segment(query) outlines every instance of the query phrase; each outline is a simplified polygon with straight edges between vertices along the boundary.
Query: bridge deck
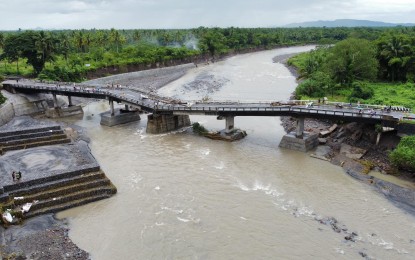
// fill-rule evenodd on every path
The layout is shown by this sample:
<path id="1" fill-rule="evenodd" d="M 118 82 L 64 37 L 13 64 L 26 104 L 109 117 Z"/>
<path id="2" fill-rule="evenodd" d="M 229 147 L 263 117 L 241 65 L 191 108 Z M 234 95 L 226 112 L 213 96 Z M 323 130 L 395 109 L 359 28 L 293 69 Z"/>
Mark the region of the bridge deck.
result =
<path id="1" fill-rule="evenodd" d="M 282 103 L 267 102 L 182 102 L 142 91 L 134 88 L 90 87 L 82 85 L 77 85 L 73 83 L 45 83 L 26 80 L 9 80 L 2 83 L 4 86 L 13 88 L 23 92 L 33 92 L 101 99 L 109 99 L 131 105 L 140 106 L 143 110 L 154 113 L 177 114 L 185 114 L 192 115 L 196 114 L 224 116 L 289 116 L 354 121 L 373 123 L 386 122 L 397 122 L 403 119 L 415 119 L 415 115 L 407 112 L 399 111 L 392 111 L 388 112 L 382 109 L 370 109 L 369 106 L 361 107 L 353 107 L 345 106 L 341 108 L 331 105 L 324 105 L 312 106 L 304 104 L 290 104 L 291 101 L 287 101 L 285 105 L 274 105 Z"/>

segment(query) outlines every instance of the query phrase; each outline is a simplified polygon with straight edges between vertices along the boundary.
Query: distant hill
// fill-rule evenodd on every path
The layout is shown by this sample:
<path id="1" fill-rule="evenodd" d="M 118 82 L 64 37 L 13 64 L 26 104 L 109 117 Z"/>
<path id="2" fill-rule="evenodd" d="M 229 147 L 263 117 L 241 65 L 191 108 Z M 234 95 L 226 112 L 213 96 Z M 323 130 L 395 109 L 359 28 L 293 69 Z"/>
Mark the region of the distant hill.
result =
<path id="1" fill-rule="evenodd" d="M 336 19 L 338 20 L 330 21 L 314 21 L 298 23 L 292 23 L 285 26 L 283 27 L 290 27 L 288 28 L 299 27 L 384 27 L 407 26 L 415 26 L 415 23 L 388 23 L 376 21 L 363 20 L 345 19 Z"/>

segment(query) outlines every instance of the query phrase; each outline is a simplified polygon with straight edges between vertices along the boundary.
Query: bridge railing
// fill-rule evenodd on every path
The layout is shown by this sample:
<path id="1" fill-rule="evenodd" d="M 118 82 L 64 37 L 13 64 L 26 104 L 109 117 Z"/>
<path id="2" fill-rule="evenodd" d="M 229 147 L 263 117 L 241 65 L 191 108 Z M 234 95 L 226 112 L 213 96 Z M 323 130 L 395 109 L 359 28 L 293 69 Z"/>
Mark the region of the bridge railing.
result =
<path id="1" fill-rule="evenodd" d="M 290 104 L 285 104 L 281 101 L 261 101 L 263 102 L 243 100 L 245 101 L 194 101 L 197 106 L 193 106 L 192 102 L 177 104 L 177 100 L 171 99 L 166 99 L 157 95 L 148 94 L 148 97 L 152 102 L 144 102 L 142 98 L 131 98 L 124 94 L 120 94 L 112 90 L 95 88 L 89 88 L 85 86 L 69 85 L 57 85 L 33 84 L 33 82 L 19 82 L 13 83 L 15 87 L 30 89 L 36 89 L 50 91 L 56 91 L 74 93 L 100 94 L 126 101 L 127 102 L 152 109 L 176 111 L 199 111 L 206 112 L 211 111 L 234 112 L 259 111 L 296 111 L 302 113 L 332 115 L 341 116 L 357 116 L 375 118 L 381 118 L 389 115 L 372 111 L 366 111 L 362 108 L 372 108 L 381 109 L 385 107 L 377 105 L 354 104 L 339 102 L 326 102 L 315 107 L 311 106 L 303 107 L 294 106 L 296 105 L 309 104 L 310 102 L 314 103 L 314 100 L 289 100 Z M 344 111 L 338 109 L 339 105 L 349 109 Z M 354 108 L 357 111 L 349 111 Z M 332 110 L 335 106 L 337 110 Z M 122 88 L 126 90 L 130 88 Z M 140 91 L 138 93 L 144 93 Z"/>
<path id="2" fill-rule="evenodd" d="M 83 88 L 71 86 L 52 86 L 32 85 L 16 84 L 13 86 L 19 88 L 32 89 L 43 90 L 52 91 L 56 91 L 72 93 L 74 92 L 81 93 L 102 94 L 106 94 L 111 93 L 101 89 Z"/>
<path id="3" fill-rule="evenodd" d="M 270 112 L 271 115 L 273 111 L 274 112 L 290 112 L 293 114 L 297 113 L 304 114 L 322 115 L 329 116 L 354 117 L 365 118 L 372 118 L 372 119 L 393 121 L 397 119 L 387 114 L 360 111 L 347 111 L 324 109 L 305 108 L 289 106 L 269 107 L 223 107 L 201 106 L 196 106 L 192 107 L 180 106 L 164 105 L 162 106 L 156 106 L 157 110 L 171 111 L 194 112 L 201 112 L 205 113 L 210 112 Z"/>

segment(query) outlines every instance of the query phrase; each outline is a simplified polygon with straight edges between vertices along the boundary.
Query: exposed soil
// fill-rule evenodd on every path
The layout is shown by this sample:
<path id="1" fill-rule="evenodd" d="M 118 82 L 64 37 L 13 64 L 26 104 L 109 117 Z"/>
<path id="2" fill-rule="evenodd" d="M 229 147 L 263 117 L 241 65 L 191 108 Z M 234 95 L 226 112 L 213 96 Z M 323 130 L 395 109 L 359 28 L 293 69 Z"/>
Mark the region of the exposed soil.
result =
<path id="1" fill-rule="evenodd" d="M 90 259 L 89 254 L 85 251 L 77 247 L 68 237 L 68 228 L 66 223 L 56 219 L 50 214 L 34 218 L 26 221 L 20 226 L 11 226 L 6 229 L 0 226 L 0 259 L 46 259 L 50 260 L 71 259 L 77 259 L 81 260 L 86 259 Z"/>

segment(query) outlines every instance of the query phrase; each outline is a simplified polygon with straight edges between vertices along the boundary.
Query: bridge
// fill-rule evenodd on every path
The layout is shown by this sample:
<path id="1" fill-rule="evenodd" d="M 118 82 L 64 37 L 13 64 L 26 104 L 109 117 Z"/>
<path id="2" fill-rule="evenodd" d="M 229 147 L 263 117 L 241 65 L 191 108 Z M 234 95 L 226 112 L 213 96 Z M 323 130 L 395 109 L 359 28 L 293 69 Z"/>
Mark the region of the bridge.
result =
<path id="1" fill-rule="evenodd" d="M 234 117 L 239 116 L 291 116 L 297 119 L 296 138 L 302 138 L 304 134 L 304 118 L 310 118 L 379 124 L 389 127 L 395 127 L 406 120 L 415 120 L 415 115 L 410 113 L 408 108 L 400 107 L 388 107 L 373 105 L 347 104 L 332 102 L 321 103 L 306 101 L 295 101 L 277 102 L 273 101 L 263 102 L 218 101 L 218 102 L 189 101 L 185 102 L 143 91 L 137 88 L 130 87 L 94 86 L 87 86 L 82 84 L 55 82 L 49 83 L 27 80 L 8 80 L 3 82 L 4 88 L 12 92 L 33 93 L 45 93 L 53 95 L 54 107 L 58 109 L 57 95 L 67 96 L 69 105 L 72 106 L 72 97 L 79 97 L 108 100 L 110 104 L 110 110 L 109 117 L 116 117 L 114 102 L 125 104 L 127 111 L 130 106 L 150 113 L 147 129 L 149 133 L 157 133 L 171 130 L 190 124 L 190 120 L 184 119 L 190 115 L 204 115 L 215 116 L 226 121 L 225 134 L 234 131 Z M 166 127 L 160 126 L 163 123 Z M 150 124 L 154 126 L 149 128 Z"/>

